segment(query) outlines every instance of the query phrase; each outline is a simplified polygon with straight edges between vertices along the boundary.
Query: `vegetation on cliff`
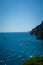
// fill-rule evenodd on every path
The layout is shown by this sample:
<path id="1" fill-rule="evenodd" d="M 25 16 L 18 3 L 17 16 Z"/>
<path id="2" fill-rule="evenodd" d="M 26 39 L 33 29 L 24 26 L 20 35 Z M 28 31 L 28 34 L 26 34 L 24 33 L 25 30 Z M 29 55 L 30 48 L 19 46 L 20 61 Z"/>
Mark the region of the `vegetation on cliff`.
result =
<path id="1" fill-rule="evenodd" d="M 24 61 L 22 65 L 43 65 L 43 57 L 36 57 L 34 58 L 29 58 L 28 60 Z"/>

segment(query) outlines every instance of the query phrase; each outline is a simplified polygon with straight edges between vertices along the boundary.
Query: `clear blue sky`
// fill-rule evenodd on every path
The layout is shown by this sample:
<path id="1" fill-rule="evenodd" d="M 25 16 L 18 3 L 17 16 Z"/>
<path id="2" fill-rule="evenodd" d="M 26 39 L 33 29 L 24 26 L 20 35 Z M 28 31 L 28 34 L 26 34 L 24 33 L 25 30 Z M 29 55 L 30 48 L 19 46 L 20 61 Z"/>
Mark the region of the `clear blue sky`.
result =
<path id="1" fill-rule="evenodd" d="M 43 19 L 43 0 L 0 0 L 0 32 L 25 32 L 30 30 L 36 26 L 36 25 L 40 24 Z"/>

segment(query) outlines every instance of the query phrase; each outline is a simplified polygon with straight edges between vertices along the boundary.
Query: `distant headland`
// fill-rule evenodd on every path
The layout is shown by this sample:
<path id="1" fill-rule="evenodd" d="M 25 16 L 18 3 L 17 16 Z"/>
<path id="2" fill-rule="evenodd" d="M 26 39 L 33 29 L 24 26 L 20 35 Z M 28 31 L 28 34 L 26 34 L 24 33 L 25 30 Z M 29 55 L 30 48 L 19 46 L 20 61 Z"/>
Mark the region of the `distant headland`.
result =
<path id="1" fill-rule="evenodd" d="M 30 32 L 31 35 L 35 35 L 37 39 L 43 40 L 43 22 L 42 20 L 41 24 L 32 29 Z"/>

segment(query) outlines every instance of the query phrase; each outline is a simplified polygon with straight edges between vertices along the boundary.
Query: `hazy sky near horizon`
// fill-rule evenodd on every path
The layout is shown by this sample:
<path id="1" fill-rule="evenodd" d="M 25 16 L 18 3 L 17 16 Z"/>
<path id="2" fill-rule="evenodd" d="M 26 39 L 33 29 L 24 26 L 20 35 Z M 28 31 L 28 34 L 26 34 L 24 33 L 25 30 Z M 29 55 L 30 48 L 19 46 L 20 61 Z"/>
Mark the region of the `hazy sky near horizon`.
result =
<path id="1" fill-rule="evenodd" d="M 40 24 L 43 19 L 43 0 L 0 0 L 0 32 L 25 32 L 30 30 L 36 26 L 36 25 Z"/>

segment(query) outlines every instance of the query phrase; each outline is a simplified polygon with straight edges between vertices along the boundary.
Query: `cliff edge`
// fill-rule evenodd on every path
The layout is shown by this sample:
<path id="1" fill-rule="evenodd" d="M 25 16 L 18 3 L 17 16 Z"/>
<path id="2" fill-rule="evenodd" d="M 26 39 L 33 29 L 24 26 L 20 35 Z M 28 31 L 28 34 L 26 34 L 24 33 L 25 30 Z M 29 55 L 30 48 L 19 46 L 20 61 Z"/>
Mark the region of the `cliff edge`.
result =
<path id="1" fill-rule="evenodd" d="M 30 32 L 31 35 L 35 35 L 37 39 L 43 40 L 43 22 L 42 20 L 41 24 L 32 29 Z"/>

